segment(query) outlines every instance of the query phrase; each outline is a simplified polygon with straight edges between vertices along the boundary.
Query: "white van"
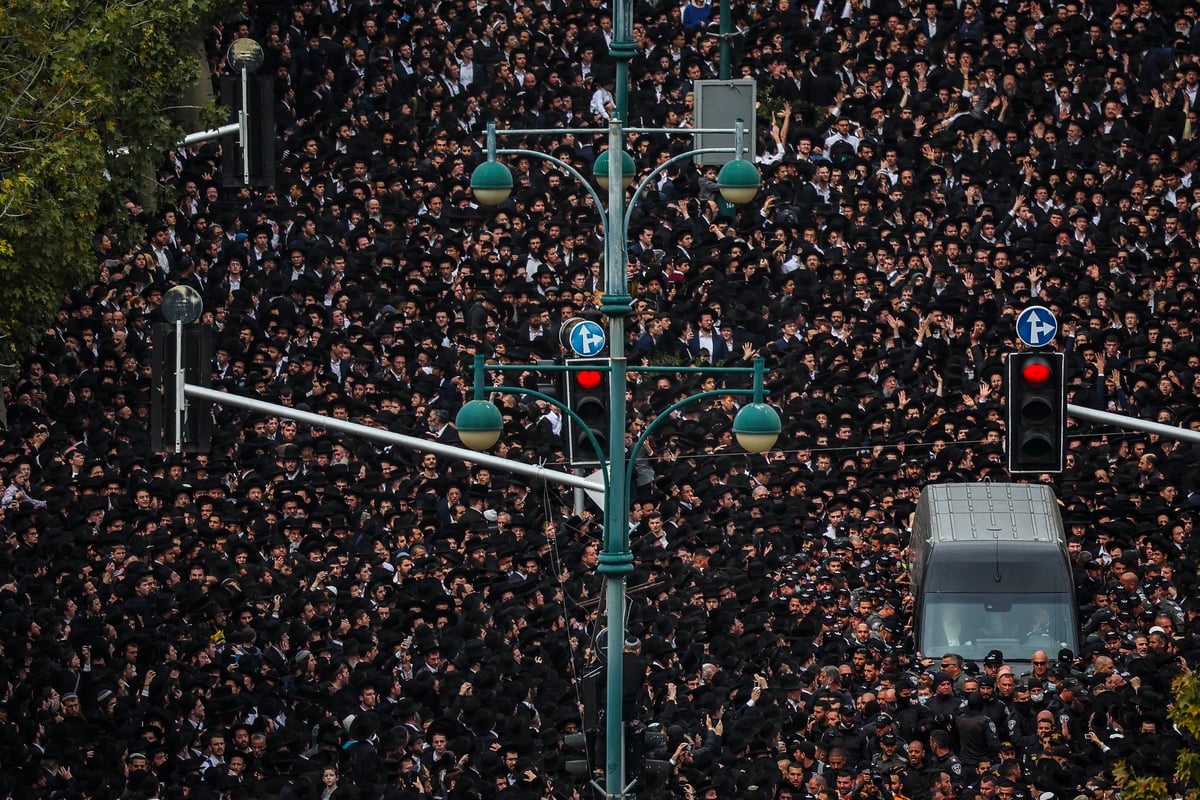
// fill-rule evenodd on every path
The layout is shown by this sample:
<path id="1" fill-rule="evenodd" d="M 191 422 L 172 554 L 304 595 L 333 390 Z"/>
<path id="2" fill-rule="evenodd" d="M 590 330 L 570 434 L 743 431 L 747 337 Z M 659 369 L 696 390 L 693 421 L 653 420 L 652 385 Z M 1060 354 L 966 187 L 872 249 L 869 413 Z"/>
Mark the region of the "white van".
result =
<path id="1" fill-rule="evenodd" d="M 915 632 L 918 651 L 930 658 L 954 651 L 967 659 L 982 660 L 993 648 L 1003 652 L 1007 662 L 1026 662 L 1037 649 L 1054 655 L 1064 647 L 1079 652 L 1079 623 L 1072 575 L 1058 503 L 1050 488 L 1040 484 L 964 483 L 926 486 L 919 500 L 910 541 L 910 569 L 915 606 Z"/>

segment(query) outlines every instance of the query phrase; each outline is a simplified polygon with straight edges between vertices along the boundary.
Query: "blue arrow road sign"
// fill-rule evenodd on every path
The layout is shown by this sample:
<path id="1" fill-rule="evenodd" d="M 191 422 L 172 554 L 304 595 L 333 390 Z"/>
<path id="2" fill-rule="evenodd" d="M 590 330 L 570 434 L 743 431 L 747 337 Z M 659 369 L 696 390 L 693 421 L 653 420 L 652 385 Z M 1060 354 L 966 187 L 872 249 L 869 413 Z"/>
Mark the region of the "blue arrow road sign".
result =
<path id="1" fill-rule="evenodd" d="M 598 324 L 587 319 L 574 326 L 570 334 L 570 347 L 579 357 L 592 357 L 598 355 L 603 349 L 606 343 L 606 336 L 602 327 Z"/>
<path id="2" fill-rule="evenodd" d="M 1045 346 L 1054 340 L 1058 331 L 1058 323 L 1054 314 L 1047 308 L 1041 305 L 1026 307 L 1017 318 L 1016 327 L 1016 332 L 1021 341 L 1031 348 L 1039 348 Z"/>

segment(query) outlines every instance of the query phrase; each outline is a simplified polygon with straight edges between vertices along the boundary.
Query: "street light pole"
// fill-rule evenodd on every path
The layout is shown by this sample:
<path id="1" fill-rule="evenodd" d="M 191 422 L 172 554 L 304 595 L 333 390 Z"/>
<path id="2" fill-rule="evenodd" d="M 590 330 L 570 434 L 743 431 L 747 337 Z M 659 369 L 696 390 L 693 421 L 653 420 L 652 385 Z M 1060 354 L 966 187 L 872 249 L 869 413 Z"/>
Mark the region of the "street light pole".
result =
<path id="1" fill-rule="evenodd" d="M 615 60 L 614 112 L 612 118 L 625 123 L 629 122 L 628 111 L 628 99 L 630 83 L 629 65 L 635 54 L 635 44 L 632 39 L 633 0 L 616 0 L 613 12 L 613 37 L 609 49 L 609 54 Z"/>
<path id="2" fill-rule="evenodd" d="M 629 538 L 627 484 L 623 477 L 626 455 L 625 447 L 627 362 L 625 355 L 625 328 L 632 301 L 627 292 L 625 212 L 625 190 L 621 119 L 609 121 L 608 230 L 605 259 L 606 277 L 600 310 L 608 319 L 608 341 L 610 357 L 609 490 L 606 496 L 603 545 L 597 569 L 606 579 L 608 642 L 606 685 L 605 776 L 605 793 L 623 797 L 625 790 L 623 724 L 623 674 L 624 620 L 627 577 L 634 567 Z M 621 475 L 616 475 L 617 464 L 621 466 Z"/>
<path id="3" fill-rule="evenodd" d="M 606 473 L 602 549 L 597 570 L 604 578 L 607 607 L 604 787 L 597 786 L 607 798 L 626 798 L 628 790 L 625 772 L 623 692 L 626 586 L 634 562 L 629 533 L 629 502 L 632 465 L 644 438 L 628 454 L 625 447 L 627 366 L 625 350 L 627 321 L 633 305 L 628 293 L 627 248 L 629 217 L 625 193 L 634 176 L 635 165 L 623 149 L 628 82 L 627 63 L 618 57 L 617 110 L 607 125 L 607 150 L 594 164 L 593 177 L 609 192 L 603 222 L 605 241 L 604 285 L 599 310 L 607 318 L 609 358 L 609 447 L 602 470 Z M 479 202 L 494 205 L 504 202 L 514 188 L 511 173 L 494 158 L 499 154 L 520 154 L 553 162 L 575 177 L 587 182 L 573 166 L 544 153 L 522 149 L 496 150 L 497 130 L 489 123 L 487 147 L 488 160 L 474 169 L 470 184 Z M 760 362 L 754 367 L 755 401 L 741 410 L 734 422 L 734 432 L 748 452 L 760 452 L 771 447 L 781 428 L 778 412 L 762 402 L 763 370 Z M 733 152 L 735 156 L 718 174 L 718 187 L 725 198 L 736 205 L 751 201 L 761 180 L 754 166 L 742 158 L 741 124 L 736 125 L 734 148 L 695 149 L 670 159 L 667 163 L 708 152 Z M 499 415 L 481 396 L 477 386 L 477 399 L 465 405 L 458 415 L 459 428 L 480 434 L 482 440 L 494 443 L 500 434 Z M 619 21 L 627 36 L 632 11 L 632 0 L 620 0 L 613 26 Z M 510 135 L 562 135 L 563 129 L 504 131 Z M 634 189 L 634 202 L 665 165 L 660 165 Z M 673 129 L 658 131 L 675 135 L 707 132 L 700 129 Z M 745 368 L 712 368 L 711 372 L 743 372 Z M 709 394 L 704 393 L 687 398 L 693 401 Z M 646 430 L 666 418 L 661 415 Z M 614 54 L 622 52 L 614 40 Z"/>

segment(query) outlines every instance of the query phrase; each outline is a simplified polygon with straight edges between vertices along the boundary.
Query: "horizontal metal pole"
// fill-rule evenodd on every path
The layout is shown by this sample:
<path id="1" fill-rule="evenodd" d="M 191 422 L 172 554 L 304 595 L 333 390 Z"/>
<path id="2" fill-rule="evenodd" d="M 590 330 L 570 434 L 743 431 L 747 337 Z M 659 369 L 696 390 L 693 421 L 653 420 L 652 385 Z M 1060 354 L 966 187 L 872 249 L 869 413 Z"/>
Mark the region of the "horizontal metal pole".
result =
<path id="1" fill-rule="evenodd" d="M 631 366 L 626 369 L 630 372 L 659 373 L 670 373 L 674 372 L 687 373 L 726 374 L 754 374 L 755 370 L 753 367 L 688 367 L 660 366 Z"/>
<path id="2" fill-rule="evenodd" d="M 231 123 L 216 129 L 189 134 L 182 139 L 179 144 L 185 146 L 211 140 L 225 136 L 240 133 L 241 125 L 238 123 Z"/>
<path id="3" fill-rule="evenodd" d="M 186 396 L 225 406 L 236 407 L 293 420 L 298 422 L 384 443 L 461 459 L 483 466 L 564 485 L 604 493 L 604 485 L 572 474 L 471 450 L 333 418 L 255 399 L 185 383 L 184 392 Z"/>
<path id="4" fill-rule="evenodd" d="M 640 134 L 642 133 L 655 134 L 659 133 L 672 134 L 735 134 L 735 128 L 639 128 L 630 127 L 623 128 L 623 132 Z"/>
<path id="5" fill-rule="evenodd" d="M 607 134 L 607 128 L 555 128 L 533 129 L 498 129 L 496 131 L 496 136 L 530 136 L 553 135 L 561 135 L 567 133 L 578 134 L 576 133 L 603 134 Z"/>
<path id="6" fill-rule="evenodd" d="M 611 369 L 607 364 L 591 363 L 584 365 L 534 364 L 509 364 L 505 365 L 485 363 L 483 368 L 487 371 L 554 372 L 571 372 L 583 369 L 607 373 Z M 652 373 L 671 373 L 742 374 L 754 374 L 754 367 L 705 367 L 652 365 L 650 366 L 627 366 L 627 372 Z M 526 392 L 525 388 L 512 391 Z M 485 391 L 492 391 L 491 387 L 485 387 Z"/>
<path id="7" fill-rule="evenodd" d="M 1116 427 L 1153 433 L 1171 439 L 1193 443 L 1200 443 L 1200 432 L 1188 429 L 1133 417 L 1089 408 L 1072 404 L 1067 404 L 1067 415 L 1094 422 L 1112 425 Z"/>
<path id="8" fill-rule="evenodd" d="M 485 363 L 482 368 L 486 371 L 492 371 L 503 372 L 507 371 L 518 372 L 566 372 L 579 371 L 581 368 L 594 371 L 607 372 L 611 369 L 607 364 L 588 364 L 585 368 L 579 365 L 553 364 L 509 364 L 505 365 Z M 527 391 L 523 389 L 518 391 Z"/>
<path id="9" fill-rule="evenodd" d="M 545 128 L 543 129 L 496 129 L 496 136 L 534 136 L 561 135 L 565 133 L 580 134 L 607 134 L 607 128 Z M 734 128 L 630 128 L 621 128 L 622 133 L 653 134 L 659 133 L 670 134 L 732 134 L 736 132 Z"/>

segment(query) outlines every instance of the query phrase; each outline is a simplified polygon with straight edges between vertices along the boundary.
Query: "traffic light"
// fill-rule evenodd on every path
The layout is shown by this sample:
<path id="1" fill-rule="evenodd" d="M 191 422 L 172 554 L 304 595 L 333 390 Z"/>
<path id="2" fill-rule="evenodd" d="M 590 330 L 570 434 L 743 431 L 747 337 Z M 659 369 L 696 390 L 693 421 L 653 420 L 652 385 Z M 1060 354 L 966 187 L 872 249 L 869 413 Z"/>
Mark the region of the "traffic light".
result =
<path id="1" fill-rule="evenodd" d="M 564 735 L 562 752 L 564 769 L 576 782 L 581 784 L 590 778 L 592 773 L 594 760 L 595 750 L 597 743 L 597 733 L 595 729 L 589 729 L 585 731 Z"/>
<path id="2" fill-rule="evenodd" d="M 627 777 L 636 779 L 644 786 L 655 786 L 665 781 L 672 769 L 666 749 L 668 738 L 660 723 L 655 722 L 645 725 L 637 721 L 632 721 L 625 724 L 625 758 Z"/>
<path id="3" fill-rule="evenodd" d="M 249 113 L 250 185 L 257 186 L 272 185 L 275 181 L 275 146 L 274 95 L 273 80 L 271 76 L 251 76 L 248 81 L 248 107 Z M 243 145 L 235 136 L 223 140 L 222 174 L 224 186 L 229 187 L 242 185 L 243 171 L 241 151 Z M 236 122 L 242 105 L 241 75 L 221 77 L 220 96 L 221 103 L 231 109 L 230 122 Z"/>
<path id="4" fill-rule="evenodd" d="M 565 360 L 565 364 L 573 369 L 562 372 L 562 391 L 560 395 L 569 408 L 581 418 L 586 426 L 586 430 L 582 430 L 576 422 L 564 414 L 563 430 L 568 460 L 575 466 L 598 466 L 608 453 L 610 430 L 610 410 L 608 358 L 578 358 Z M 597 453 L 588 434 L 589 430 L 599 445 L 602 451 Z"/>
<path id="5" fill-rule="evenodd" d="M 1034 351 L 1022 353 L 1011 353 L 1007 360 L 1006 434 L 1009 471 L 1015 473 L 1062 472 L 1065 443 L 1065 378 L 1064 357 L 1062 353 Z"/>
<path id="6" fill-rule="evenodd" d="M 175 351 L 176 341 L 174 324 L 158 323 L 152 331 L 151 417 L 150 422 L 151 448 L 152 452 L 165 452 L 175 448 L 175 411 L 182 404 L 184 422 L 181 442 L 183 452 L 208 452 L 211 448 L 212 417 L 211 404 L 197 401 L 189 401 L 177 394 L 175 376 Z M 189 325 L 183 328 L 182 361 L 185 383 L 210 388 L 212 369 L 212 330 L 209 326 Z"/>

